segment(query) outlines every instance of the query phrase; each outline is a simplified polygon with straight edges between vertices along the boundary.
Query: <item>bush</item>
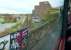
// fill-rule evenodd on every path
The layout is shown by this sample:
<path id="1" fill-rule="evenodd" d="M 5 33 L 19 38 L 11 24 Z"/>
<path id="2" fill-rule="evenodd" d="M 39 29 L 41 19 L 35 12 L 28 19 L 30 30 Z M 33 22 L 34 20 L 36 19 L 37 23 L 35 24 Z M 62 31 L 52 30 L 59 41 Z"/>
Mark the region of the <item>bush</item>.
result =
<path id="1" fill-rule="evenodd" d="M 54 20 L 57 19 L 58 15 L 59 17 L 59 10 L 56 10 L 55 9 L 47 11 L 47 13 L 43 15 L 43 21 L 47 22 L 48 21 L 49 22 Z"/>

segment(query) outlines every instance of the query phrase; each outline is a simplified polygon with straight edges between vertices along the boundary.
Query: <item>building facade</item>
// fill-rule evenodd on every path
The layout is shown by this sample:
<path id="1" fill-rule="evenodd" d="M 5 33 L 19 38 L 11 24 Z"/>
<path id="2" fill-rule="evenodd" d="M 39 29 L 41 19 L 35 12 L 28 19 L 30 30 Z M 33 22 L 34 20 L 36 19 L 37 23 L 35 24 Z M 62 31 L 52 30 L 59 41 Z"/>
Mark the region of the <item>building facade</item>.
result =
<path id="1" fill-rule="evenodd" d="M 51 6 L 48 1 L 43 1 L 45 2 L 40 2 L 39 5 L 37 5 L 35 6 L 33 11 L 32 12 L 32 17 L 33 21 L 40 21 L 40 19 L 43 19 L 43 15 L 45 15 L 46 14 L 48 9 L 52 7 Z M 36 18 L 37 18 L 37 19 L 36 20 Z"/>

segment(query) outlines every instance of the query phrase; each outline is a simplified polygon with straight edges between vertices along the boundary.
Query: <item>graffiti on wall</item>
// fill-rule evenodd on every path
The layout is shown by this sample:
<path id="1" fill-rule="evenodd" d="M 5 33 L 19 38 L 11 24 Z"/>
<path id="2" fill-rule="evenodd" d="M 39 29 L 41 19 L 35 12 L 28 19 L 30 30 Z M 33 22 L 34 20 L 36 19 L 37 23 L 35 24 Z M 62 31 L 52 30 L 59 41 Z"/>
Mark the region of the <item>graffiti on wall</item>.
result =
<path id="1" fill-rule="evenodd" d="M 12 34 L 10 36 L 10 46 L 11 50 L 21 50 L 26 48 L 27 46 L 27 37 L 28 39 L 27 32 L 29 30 L 26 29 Z"/>
<path id="2" fill-rule="evenodd" d="M 5 40 L 1 42 L 0 41 L 0 45 L 1 49 L 0 47 L 1 50 L 5 50 L 6 49 L 5 45 L 6 46 L 8 42 L 9 41 Z"/>
<path id="3" fill-rule="evenodd" d="M 10 35 L 6 35 L 6 36 L 0 38 L 0 50 L 9 50 L 10 48 Z"/>

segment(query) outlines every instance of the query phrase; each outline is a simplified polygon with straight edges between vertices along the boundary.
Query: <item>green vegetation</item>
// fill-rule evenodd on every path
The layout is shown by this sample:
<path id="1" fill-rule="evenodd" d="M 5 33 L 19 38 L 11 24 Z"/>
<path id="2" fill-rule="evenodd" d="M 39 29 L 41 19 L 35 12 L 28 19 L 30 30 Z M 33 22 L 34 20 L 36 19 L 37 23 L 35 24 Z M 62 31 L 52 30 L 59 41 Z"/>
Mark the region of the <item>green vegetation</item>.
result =
<path id="1" fill-rule="evenodd" d="M 48 11 L 44 14 L 43 15 L 43 21 L 48 22 L 50 22 L 56 19 L 57 19 L 57 18 L 59 15 L 59 9 L 52 8 L 52 9 L 45 10 Z"/>
<path id="2" fill-rule="evenodd" d="M 0 23 L 4 23 L 6 21 L 2 18 L 0 18 Z"/>
<path id="3" fill-rule="evenodd" d="M 8 23 L 13 23 L 17 22 L 17 18 L 9 17 L 10 16 L 7 17 L 3 16 L 5 17 L 1 16 L 0 17 L 0 22 L 1 24 Z"/>
<path id="4" fill-rule="evenodd" d="M 19 21 L 15 22 L 15 25 L 10 28 L 8 28 L 4 31 L 3 32 L 0 32 L 0 36 L 8 35 L 6 35 L 13 32 L 16 32 L 17 30 L 21 29 L 21 28 L 26 27 L 24 26 L 27 23 L 27 20 L 26 20 L 27 18 L 25 18 L 25 20 L 24 19 L 21 19 Z M 23 20 L 24 20 L 24 21 Z"/>
<path id="5" fill-rule="evenodd" d="M 57 8 L 49 8 L 49 9 L 44 12 L 46 13 L 41 14 L 42 18 L 41 16 L 42 20 L 42 21 L 38 23 L 34 22 L 33 24 L 32 22 L 31 28 L 34 29 L 35 29 L 46 23 L 51 23 L 51 22 L 56 20 L 56 18 L 57 20 L 59 15 L 60 11 L 59 13 L 60 10 Z"/>

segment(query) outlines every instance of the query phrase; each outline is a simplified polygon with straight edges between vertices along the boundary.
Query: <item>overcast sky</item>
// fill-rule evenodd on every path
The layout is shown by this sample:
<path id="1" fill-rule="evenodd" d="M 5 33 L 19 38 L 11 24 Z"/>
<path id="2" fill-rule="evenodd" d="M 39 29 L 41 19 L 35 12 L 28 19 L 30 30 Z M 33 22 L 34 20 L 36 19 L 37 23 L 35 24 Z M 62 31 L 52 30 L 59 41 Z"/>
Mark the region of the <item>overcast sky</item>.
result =
<path id="1" fill-rule="evenodd" d="M 38 2 L 45 1 L 49 1 L 49 2 L 53 7 L 57 7 L 62 5 L 63 4 L 63 0 L 0 0 L 0 13 L 32 13 L 32 9 L 34 8 L 34 5 L 38 5 L 40 3 Z"/>

